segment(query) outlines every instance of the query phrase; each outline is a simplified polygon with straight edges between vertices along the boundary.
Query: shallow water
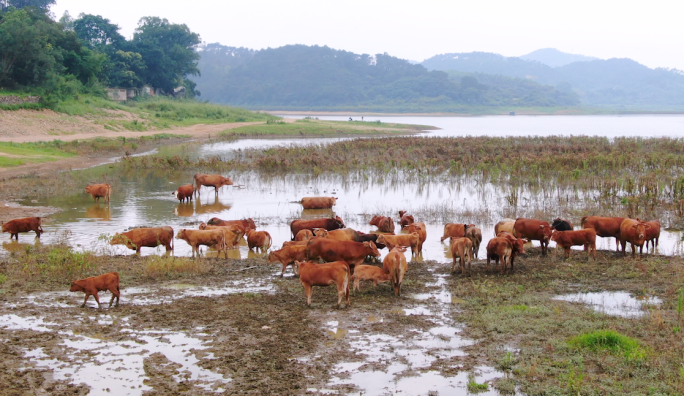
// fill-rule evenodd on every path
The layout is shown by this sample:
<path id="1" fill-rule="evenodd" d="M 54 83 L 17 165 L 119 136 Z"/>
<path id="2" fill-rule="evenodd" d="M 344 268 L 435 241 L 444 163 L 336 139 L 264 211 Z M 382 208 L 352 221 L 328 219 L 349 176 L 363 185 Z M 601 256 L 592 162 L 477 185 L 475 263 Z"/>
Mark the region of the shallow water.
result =
<path id="1" fill-rule="evenodd" d="M 647 306 L 659 306 L 662 302 L 659 298 L 646 296 L 634 297 L 628 293 L 623 291 L 611 292 L 606 291 L 602 292 L 593 292 L 569 294 L 555 297 L 555 299 L 569 302 L 582 303 L 589 306 L 596 311 L 609 315 L 625 317 L 639 317 L 645 315 Z"/>

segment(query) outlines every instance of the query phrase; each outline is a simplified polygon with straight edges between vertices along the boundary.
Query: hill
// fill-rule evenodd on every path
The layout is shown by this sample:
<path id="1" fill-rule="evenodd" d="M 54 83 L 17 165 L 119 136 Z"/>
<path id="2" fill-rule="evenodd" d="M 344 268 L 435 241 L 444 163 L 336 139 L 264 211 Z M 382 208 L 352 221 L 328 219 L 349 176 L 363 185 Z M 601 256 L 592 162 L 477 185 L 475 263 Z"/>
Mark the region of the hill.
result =
<path id="1" fill-rule="evenodd" d="M 571 54 L 560 51 L 554 48 L 547 48 L 543 49 L 539 49 L 518 58 L 529 61 L 536 61 L 551 67 L 559 67 L 576 62 L 583 62 L 597 60 L 598 58 L 575 54 Z"/>

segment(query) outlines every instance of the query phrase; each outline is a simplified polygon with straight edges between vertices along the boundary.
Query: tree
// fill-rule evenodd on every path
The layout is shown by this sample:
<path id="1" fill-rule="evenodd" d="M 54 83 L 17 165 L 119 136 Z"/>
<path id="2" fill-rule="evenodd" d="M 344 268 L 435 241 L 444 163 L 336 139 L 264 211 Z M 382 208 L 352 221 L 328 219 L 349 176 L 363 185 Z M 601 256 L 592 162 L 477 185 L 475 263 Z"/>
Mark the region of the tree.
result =
<path id="1" fill-rule="evenodd" d="M 34 7 L 39 9 L 46 10 L 52 5 L 56 3 L 56 0 L 9 0 L 8 5 L 17 9 L 20 9 L 26 7 Z"/>
<path id="2" fill-rule="evenodd" d="M 199 70 L 196 65 L 200 55 L 195 51 L 201 41 L 199 35 L 190 31 L 186 25 L 172 24 L 167 20 L 156 17 L 145 17 L 140 20 L 132 41 L 132 50 L 140 54 L 146 66 L 144 73 L 144 82 L 167 93 L 172 93 L 173 89 L 183 84 L 185 77 L 189 75 L 199 75 Z"/>
<path id="3" fill-rule="evenodd" d="M 111 23 L 109 20 L 98 15 L 81 14 L 78 19 L 73 22 L 73 28 L 79 39 L 92 49 L 97 49 L 101 52 L 107 52 L 107 47 L 113 46 L 111 52 L 118 51 L 125 42 L 125 38 L 119 33 L 119 26 Z"/>

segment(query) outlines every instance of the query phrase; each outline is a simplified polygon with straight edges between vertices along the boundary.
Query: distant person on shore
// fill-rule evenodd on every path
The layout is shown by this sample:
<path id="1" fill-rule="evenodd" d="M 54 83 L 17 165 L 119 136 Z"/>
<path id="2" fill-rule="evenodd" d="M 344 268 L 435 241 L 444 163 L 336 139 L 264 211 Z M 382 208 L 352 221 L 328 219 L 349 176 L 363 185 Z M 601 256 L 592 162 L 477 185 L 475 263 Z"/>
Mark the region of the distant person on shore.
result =
<path id="1" fill-rule="evenodd" d="M 353 121 L 352 117 L 349 117 L 349 121 Z"/>
<path id="2" fill-rule="evenodd" d="M 364 118 L 362 115 L 362 123 L 364 119 Z"/>

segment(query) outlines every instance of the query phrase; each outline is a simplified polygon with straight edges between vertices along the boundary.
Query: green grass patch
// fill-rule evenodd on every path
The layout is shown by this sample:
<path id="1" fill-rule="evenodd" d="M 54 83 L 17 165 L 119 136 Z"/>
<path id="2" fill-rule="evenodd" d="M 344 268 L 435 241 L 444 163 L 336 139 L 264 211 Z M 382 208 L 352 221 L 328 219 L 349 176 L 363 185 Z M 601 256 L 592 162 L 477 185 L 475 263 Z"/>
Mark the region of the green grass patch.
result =
<path id="1" fill-rule="evenodd" d="M 588 349 L 595 352 L 606 351 L 616 354 L 622 354 L 628 361 L 640 361 L 645 359 L 646 353 L 637 340 L 612 330 L 598 330 L 577 336 L 570 339 L 569 344 L 573 347 L 579 349 Z"/>
<path id="2" fill-rule="evenodd" d="M 481 383 L 481 384 L 476 382 L 474 375 L 470 374 L 468 378 L 467 388 L 469 393 L 475 393 L 484 392 L 489 390 L 489 385 L 486 383 Z"/>
<path id="3" fill-rule="evenodd" d="M 65 158 L 72 157 L 73 154 L 65 152 L 53 146 L 46 145 L 41 143 L 22 143 L 0 142 L 0 167 L 12 167 L 22 165 L 29 163 L 41 163 L 54 161 Z"/>

